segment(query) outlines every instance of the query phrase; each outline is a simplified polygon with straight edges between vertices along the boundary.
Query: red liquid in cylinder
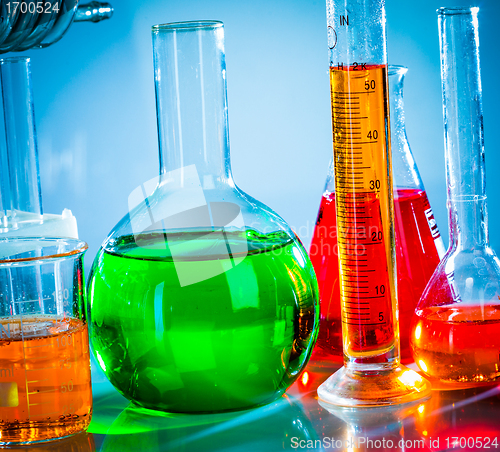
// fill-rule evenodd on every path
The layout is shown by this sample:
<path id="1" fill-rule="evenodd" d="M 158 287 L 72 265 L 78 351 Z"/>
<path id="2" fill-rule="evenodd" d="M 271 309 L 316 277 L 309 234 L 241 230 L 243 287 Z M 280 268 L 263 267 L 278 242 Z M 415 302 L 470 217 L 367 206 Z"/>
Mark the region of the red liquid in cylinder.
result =
<path id="1" fill-rule="evenodd" d="M 395 209 L 395 232 L 401 357 L 403 361 L 411 361 L 410 336 L 410 325 L 415 308 L 427 283 L 440 260 L 434 241 L 440 237 L 425 191 L 417 189 L 398 189 L 394 199 Z M 321 312 L 320 329 L 317 343 L 312 359 L 340 362 L 343 354 L 340 292 L 335 200 L 335 194 L 327 192 L 323 196 L 310 249 L 310 257 L 316 272 L 319 284 Z"/>

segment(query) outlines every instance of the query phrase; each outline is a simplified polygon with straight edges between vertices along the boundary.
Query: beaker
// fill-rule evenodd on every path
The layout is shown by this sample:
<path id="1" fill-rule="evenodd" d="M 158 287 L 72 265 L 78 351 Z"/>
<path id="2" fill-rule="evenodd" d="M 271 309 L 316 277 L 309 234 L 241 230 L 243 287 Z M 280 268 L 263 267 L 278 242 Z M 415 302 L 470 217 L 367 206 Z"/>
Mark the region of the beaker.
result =
<path id="1" fill-rule="evenodd" d="M 124 395 L 140 406 L 174 412 L 211 412 L 243 409 L 274 401 L 293 383 L 307 362 L 316 338 L 319 316 L 319 304 L 316 279 L 312 265 L 299 239 L 276 213 L 239 189 L 232 178 L 229 151 L 223 24 L 217 20 L 156 25 L 152 28 L 159 141 L 160 175 L 133 191 L 129 198 L 129 213 L 117 225 L 104 242 L 94 261 L 89 281 L 90 311 L 90 337 L 97 360 L 113 385 Z"/>
<path id="2" fill-rule="evenodd" d="M 451 382 L 474 383 L 491 381 L 500 377 L 500 337 L 497 332 L 500 322 L 500 263 L 493 249 L 489 246 L 486 196 L 481 83 L 479 57 L 478 8 L 441 8 L 437 11 L 440 37 L 442 87 L 443 91 L 446 175 L 448 194 L 447 205 L 449 213 L 450 246 L 430 280 L 418 304 L 412 327 L 412 349 L 416 363 L 426 374 Z"/>
<path id="3" fill-rule="evenodd" d="M 403 96 L 403 85 L 407 67 L 388 65 L 391 143 L 395 226 L 396 267 L 400 333 L 400 352 L 402 362 L 411 362 L 410 332 L 413 313 L 423 291 L 445 251 L 444 245 L 407 138 L 405 124 Z M 339 362 L 343 361 L 341 310 L 335 201 L 334 158 L 331 159 L 324 191 L 321 201 L 310 249 L 310 256 L 317 275 L 320 294 L 320 328 L 312 359 L 318 363 Z"/>
<path id="4" fill-rule="evenodd" d="M 85 430 L 91 421 L 92 401 L 88 331 L 84 311 L 84 300 L 83 255 L 87 248 L 86 243 L 74 239 L 24 238 L 2 238 L 0 242 L 0 427 L 1 431 L 0 444 L 28 443 L 65 437 Z"/>
<path id="5" fill-rule="evenodd" d="M 344 366 L 318 388 L 318 397 L 324 402 L 342 406 L 375 406 L 411 402 L 430 395 L 430 384 L 415 372 L 401 365 L 399 355 L 399 329 L 395 267 L 394 214 L 390 140 L 386 44 L 385 29 L 385 4 L 383 0 L 355 1 L 346 4 L 345 0 L 327 0 L 327 6 L 332 114 L 335 187 L 335 203 L 341 298 Z"/>

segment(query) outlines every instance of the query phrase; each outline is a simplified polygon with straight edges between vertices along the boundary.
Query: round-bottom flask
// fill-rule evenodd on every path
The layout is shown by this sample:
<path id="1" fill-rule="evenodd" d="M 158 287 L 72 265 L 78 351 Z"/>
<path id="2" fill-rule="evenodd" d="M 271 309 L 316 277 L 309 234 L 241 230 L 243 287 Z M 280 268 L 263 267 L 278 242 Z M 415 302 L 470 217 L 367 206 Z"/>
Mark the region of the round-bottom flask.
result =
<path id="1" fill-rule="evenodd" d="M 448 382 L 467 383 L 478 383 L 492 381 L 500 378 L 500 337 L 497 332 L 500 322 L 500 261 L 489 246 L 485 184 L 485 171 L 479 62 L 477 8 L 441 8 L 438 12 L 439 20 L 443 91 L 446 158 L 450 236 L 450 247 L 434 273 L 421 298 L 414 317 L 412 329 L 412 348 L 416 363 L 428 375 Z"/>
<path id="2" fill-rule="evenodd" d="M 445 251 L 442 239 L 440 234 L 406 135 L 403 98 L 403 87 L 404 77 L 407 71 L 406 67 L 389 65 L 388 71 L 391 130 L 391 144 L 394 188 L 395 240 L 401 359 L 405 363 L 412 360 L 410 344 L 410 329 L 414 311 L 426 285 Z M 343 362 L 341 307 L 335 202 L 334 166 L 332 158 L 310 248 L 310 256 L 318 278 L 321 310 L 320 328 L 317 342 L 312 359 L 316 362 Z"/>
<path id="3" fill-rule="evenodd" d="M 111 383 L 124 395 L 140 406 L 174 412 L 211 412 L 243 409 L 274 401 L 292 384 L 308 361 L 317 334 L 319 314 L 317 283 L 312 265 L 300 241 L 282 219 L 268 208 L 243 192 L 234 183 L 230 170 L 223 34 L 221 22 L 191 22 L 153 26 L 153 40 L 161 174 L 137 189 L 129 197 L 130 212 L 115 228 L 103 244 L 94 262 L 89 282 L 90 335 L 96 357 Z"/>

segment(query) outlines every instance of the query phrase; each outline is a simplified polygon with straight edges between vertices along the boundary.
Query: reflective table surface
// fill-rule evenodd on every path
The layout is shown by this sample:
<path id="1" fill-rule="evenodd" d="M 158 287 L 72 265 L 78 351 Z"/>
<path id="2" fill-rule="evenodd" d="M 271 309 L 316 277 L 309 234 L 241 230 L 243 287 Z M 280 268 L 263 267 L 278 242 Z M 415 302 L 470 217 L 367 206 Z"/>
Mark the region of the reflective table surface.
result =
<path id="1" fill-rule="evenodd" d="M 500 385 L 494 385 L 463 389 L 451 389 L 436 382 L 431 398 L 418 404 L 381 408 L 355 409 L 325 408 L 317 400 L 316 389 L 336 368 L 319 368 L 312 363 L 281 399 L 266 406 L 251 410 L 232 413 L 193 415 L 159 413 L 136 408 L 114 389 L 97 367 L 93 366 L 94 409 L 92 422 L 88 433 L 45 444 L 12 448 L 16 450 L 80 452 L 205 451 L 269 451 L 292 450 L 393 451 L 500 450 Z"/>

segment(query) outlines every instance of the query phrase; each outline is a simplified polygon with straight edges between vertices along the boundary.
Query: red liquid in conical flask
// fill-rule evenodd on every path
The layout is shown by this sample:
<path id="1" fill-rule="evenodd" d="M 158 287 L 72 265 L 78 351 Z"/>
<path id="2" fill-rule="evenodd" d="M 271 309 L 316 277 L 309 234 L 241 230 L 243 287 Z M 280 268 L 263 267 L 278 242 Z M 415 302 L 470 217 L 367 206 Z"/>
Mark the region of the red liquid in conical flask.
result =
<path id="1" fill-rule="evenodd" d="M 401 359 L 406 362 L 411 361 L 410 336 L 410 325 L 415 308 L 426 285 L 440 260 L 435 243 L 440 237 L 425 191 L 418 189 L 398 189 L 394 200 L 395 208 L 395 234 L 400 335 Z M 341 310 L 335 201 L 335 193 L 326 192 L 322 198 L 310 251 L 310 257 L 316 272 L 319 284 L 321 312 L 320 329 L 317 343 L 312 360 L 341 362 L 343 357 Z"/>

